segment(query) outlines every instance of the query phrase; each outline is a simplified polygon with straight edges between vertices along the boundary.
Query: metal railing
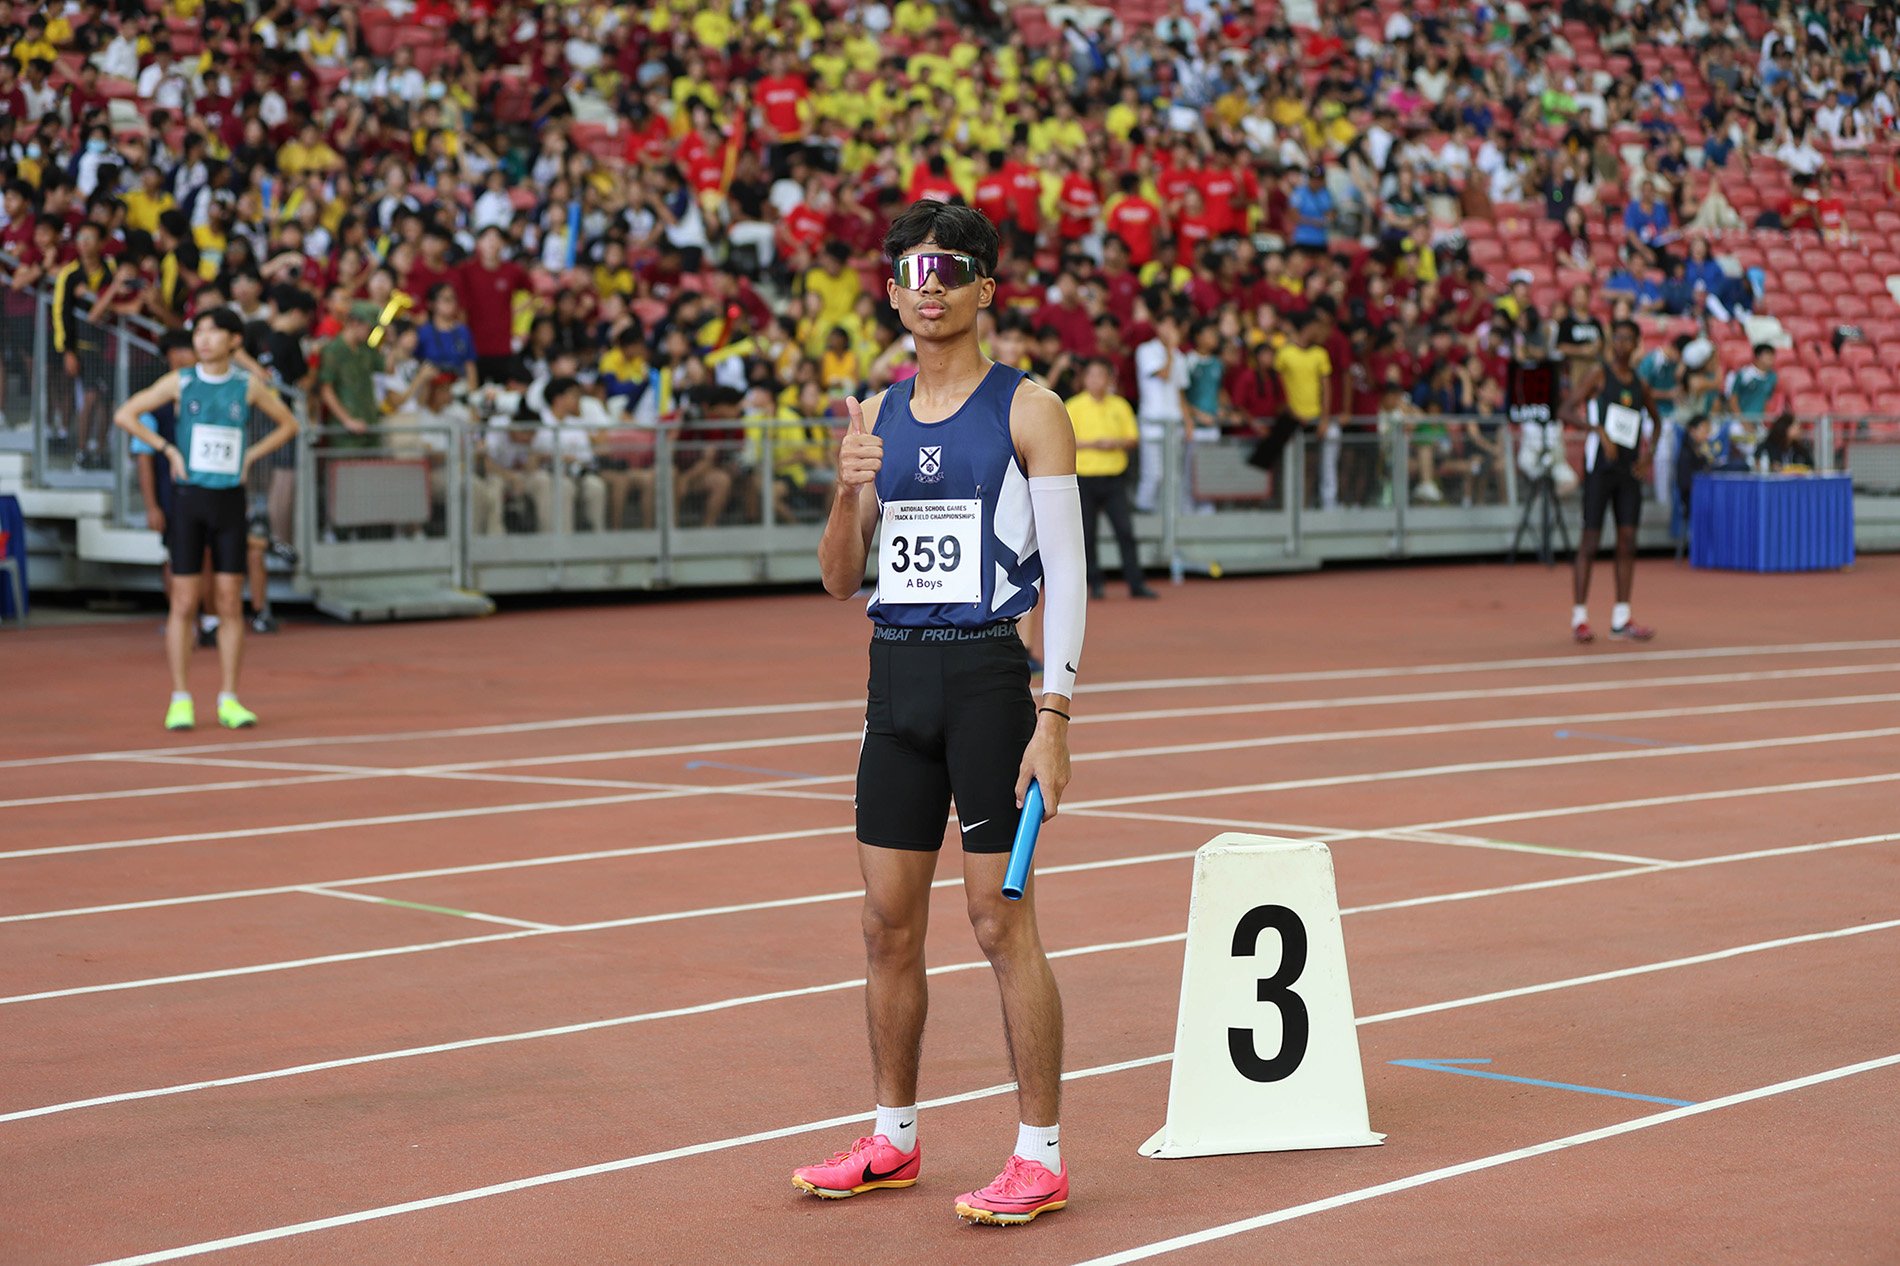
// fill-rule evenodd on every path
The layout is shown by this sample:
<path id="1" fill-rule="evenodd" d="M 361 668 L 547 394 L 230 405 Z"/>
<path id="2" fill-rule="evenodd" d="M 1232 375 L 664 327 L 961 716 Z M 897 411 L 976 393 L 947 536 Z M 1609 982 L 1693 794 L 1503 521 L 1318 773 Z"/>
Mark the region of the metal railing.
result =
<path id="1" fill-rule="evenodd" d="M 251 507 L 299 556 L 293 591 L 310 596 L 364 579 L 386 578 L 499 593 L 815 580 L 815 550 L 829 506 L 842 419 L 723 419 L 638 427 L 616 413 L 561 427 L 518 421 L 483 393 L 445 414 L 394 414 L 368 437 L 307 424 L 307 402 L 286 391 L 304 426 L 296 445 L 252 470 Z M 1368 559 L 1534 552 L 1548 559 L 1547 523 L 1578 521 L 1573 479 L 1543 480 L 1525 429 L 1497 417 L 1341 418 L 1335 426 L 1300 428 L 1274 453 L 1264 424 L 1227 430 L 1163 429 L 1156 504 L 1134 518 L 1143 567 L 1185 573 L 1305 567 L 1333 558 Z M 144 527 L 136 463 L 109 410 L 164 371 L 156 327 L 140 319 L 81 326 L 78 375 L 52 353 L 50 295 L 44 290 L 0 291 L 1 449 L 30 450 L 35 486 L 105 491 L 112 525 Z M 1846 469 L 1879 542 L 1900 542 L 1900 417 L 1822 417 L 1805 420 L 1817 470 Z M 1643 540 L 1659 546 L 1676 530 L 1672 486 L 1657 480 Z M 1571 475 L 1581 475 L 1579 432 L 1559 441 Z M 1104 569 L 1115 561 L 1113 540 L 1103 539 Z"/>

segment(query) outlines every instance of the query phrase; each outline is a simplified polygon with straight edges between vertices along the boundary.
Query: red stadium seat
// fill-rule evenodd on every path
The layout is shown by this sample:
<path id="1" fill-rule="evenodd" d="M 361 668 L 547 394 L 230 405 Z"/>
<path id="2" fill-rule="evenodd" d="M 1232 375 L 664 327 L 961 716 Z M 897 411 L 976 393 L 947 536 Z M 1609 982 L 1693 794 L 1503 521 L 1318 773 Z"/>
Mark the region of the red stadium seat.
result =
<path id="1" fill-rule="evenodd" d="M 1820 341 L 1824 334 L 1823 323 L 1816 318 L 1792 315 L 1780 317 L 1782 326 L 1797 343 Z"/>
<path id="2" fill-rule="evenodd" d="M 1870 260 L 1867 267 L 1855 270 L 1849 277 L 1850 287 L 1853 292 L 1864 295 L 1875 296 L 1885 296 L 1888 292 L 1885 282 L 1886 272 Z"/>
<path id="3" fill-rule="evenodd" d="M 1857 369 L 1877 362 L 1878 356 L 1873 346 L 1865 343 L 1850 343 L 1843 344 L 1837 358 L 1840 364 Z"/>
<path id="4" fill-rule="evenodd" d="M 1874 414 L 1876 410 L 1868 398 L 1858 392 L 1847 392 L 1834 395 L 1831 402 L 1831 411 L 1837 415 L 1856 416 L 1866 416 Z"/>
<path id="5" fill-rule="evenodd" d="M 1816 385 L 1820 390 L 1833 394 L 1854 389 L 1855 377 L 1853 371 L 1841 365 L 1827 365 L 1819 369 L 1816 374 Z"/>
<path id="6" fill-rule="evenodd" d="M 1867 365 L 1858 371 L 1855 378 L 1856 388 L 1883 407 L 1890 407 L 1896 393 L 1893 372 L 1884 365 Z"/>
<path id="7" fill-rule="evenodd" d="M 1818 392 L 1811 392 L 1793 396 L 1789 407 L 1798 415 L 1810 417 L 1830 412 L 1830 398 L 1825 394 Z"/>
<path id="8" fill-rule="evenodd" d="M 1837 296 L 1804 290 L 1793 297 L 1796 309 L 1800 314 L 1826 320 L 1836 315 Z M 1787 280 L 1783 284 L 1790 284 Z"/>
<path id="9" fill-rule="evenodd" d="M 1778 365 L 1777 369 L 1780 386 L 1784 390 L 1791 393 L 1801 393 L 1814 389 L 1816 385 L 1815 371 L 1799 365 Z"/>

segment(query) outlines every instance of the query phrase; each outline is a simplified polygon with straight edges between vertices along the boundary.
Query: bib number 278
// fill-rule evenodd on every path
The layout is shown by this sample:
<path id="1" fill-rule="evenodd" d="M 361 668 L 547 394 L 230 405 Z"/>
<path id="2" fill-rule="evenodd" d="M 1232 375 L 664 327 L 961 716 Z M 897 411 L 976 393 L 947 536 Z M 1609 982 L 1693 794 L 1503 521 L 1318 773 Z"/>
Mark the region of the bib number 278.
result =
<path id="1" fill-rule="evenodd" d="M 948 572 L 955 571 L 962 559 L 961 543 L 955 535 L 937 536 L 926 534 L 910 538 L 897 534 L 890 539 L 894 556 L 891 566 L 892 571 L 899 574 L 911 571 L 921 574 L 937 570 Z"/>

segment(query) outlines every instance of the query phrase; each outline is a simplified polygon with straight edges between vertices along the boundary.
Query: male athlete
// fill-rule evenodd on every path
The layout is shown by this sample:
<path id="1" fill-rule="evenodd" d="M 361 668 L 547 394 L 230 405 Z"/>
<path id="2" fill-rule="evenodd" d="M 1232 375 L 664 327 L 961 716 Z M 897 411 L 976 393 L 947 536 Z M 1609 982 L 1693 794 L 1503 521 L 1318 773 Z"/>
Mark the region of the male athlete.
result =
<path id="1" fill-rule="evenodd" d="M 1613 511 L 1617 523 L 1615 565 L 1616 599 L 1609 634 L 1616 639 L 1647 641 L 1655 630 L 1632 622 L 1630 609 L 1638 522 L 1649 460 L 1641 456 L 1645 433 L 1653 433 L 1659 413 L 1652 392 L 1636 373 L 1635 358 L 1640 346 L 1640 332 L 1634 321 L 1622 320 L 1613 325 L 1608 356 L 1585 370 L 1572 390 L 1565 412 L 1576 417 L 1580 407 L 1589 432 L 1586 442 L 1582 529 L 1575 561 L 1572 634 L 1578 644 L 1594 641 L 1586 608 L 1592 566 L 1598 549 L 1606 505 Z"/>
<path id="2" fill-rule="evenodd" d="M 298 424 L 289 409 L 268 385 L 232 366 L 232 356 L 242 344 L 244 324 L 235 311 L 222 307 L 199 315 L 191 331 L 197 365 L 169 373 L 119 406 L 113 423 L 166 458 L 175 485 L 166 537 L 174 579 L 166 637 L 173 689 L 164 724 L 169 731 L 195 727 L 195 708 L 189 691 L 188 670 L 198 598 L 194 581 L 203 570 L 208 546 L 214 575 L 213 597 L 220 620 L 217 635 L 222 677 L 217 716 L 221 725 L 234 729 L 256 725 L 258 717 L 239 702 L 236 695 L 244 632 L 242 597 L 247 555 L 246 478 L 255 462 L 294 439 Z M 160 437 L 140 417 L 167 404 L 176 406 L 176 442 Z M 253 405 L 275 423 L 275 429 L 255 444 L 247 444 L 247 425 Z"/>
<path id="3" fill-rule="evenodd" d="M 1017 1082 L 1020 1123 L 1015 1151 L 993 1183 L 958 1197 L 954 1211 L 966 1220 L 1007 1226 L 1065 1206 L 1070 1188 L 1057 1128 L 1063 1024 L 1060 998 L 1036 928 L 1033 888 L 1016 904 L 999 895 L 1019 808 L 1031 778 L 1038 779 L 1051 818 L 1071 775 L 1066 731 L 1084 631 L 1085 571 L 1073 429 L 1060 398 L 979 351 L 976 314 L 992 302 L 999 239 L 988 218 L 971 208 L 923 200 L 894 221 L 884 244 L 895 274 L 887 298 L 915 339 L 918 373 L 866 402 L 847 401 L 850 422 L 841 447 L 837 492 L 819 550 L 825 588 L 842 601 L 860 590 L 871 542 L 882 524 L 877 584 L 868 609 L 873 624 L 866 728 L 857 781 L 857 837 L 866 891 L 867 1009 L 877 1103 L 874 1131 L 828 1161 L 794 1171 L 793 1184 L 822 1198 L 842 1198 L 884 1187 L 910 1187 L 919 1177 L 917 1083 L 927 999 L 923 951 L 932 878 L 953 798 L 959 819 L 969 917 L 1000 986 L 1006 1041 Z M 1045 588 L 1044 691 L 1037 703 L 1016 624 Z"/>

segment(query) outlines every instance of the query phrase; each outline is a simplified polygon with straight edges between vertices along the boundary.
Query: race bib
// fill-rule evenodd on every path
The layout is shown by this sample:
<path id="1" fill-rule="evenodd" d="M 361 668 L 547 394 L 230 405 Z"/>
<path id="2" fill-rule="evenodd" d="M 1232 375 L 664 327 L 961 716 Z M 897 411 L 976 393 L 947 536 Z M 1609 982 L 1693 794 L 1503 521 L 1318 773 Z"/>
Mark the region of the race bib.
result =
<path id="1" fill-rule="evenodd" d="M 190 473 L 200 475 L 236 475 L 240 473 L 243 445 L 243 432 L 241 428 L 198 423 L 192 427 L 190 448 L 187 464 Z"/>
<path id="2" fill-rule="evenodd" d="M 1609 404 L 1605 410 L 1603 427 L 1607 438 L 1620 448 L 1635 448 L 1641 433 L 1642 414 L 1637 410 L 1618 404 Z"/>
<path id="3" fill-rule="evenodd" d="M 981 601 L 981 561 L 982 504 L 980 500 L 894 501 L 883 504 L 878 601 L 887 604 L 977 603 Z"/>

